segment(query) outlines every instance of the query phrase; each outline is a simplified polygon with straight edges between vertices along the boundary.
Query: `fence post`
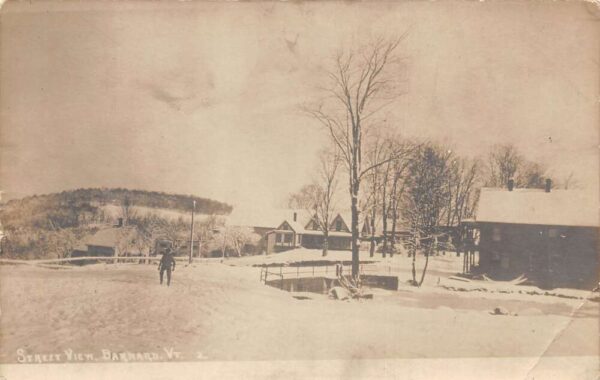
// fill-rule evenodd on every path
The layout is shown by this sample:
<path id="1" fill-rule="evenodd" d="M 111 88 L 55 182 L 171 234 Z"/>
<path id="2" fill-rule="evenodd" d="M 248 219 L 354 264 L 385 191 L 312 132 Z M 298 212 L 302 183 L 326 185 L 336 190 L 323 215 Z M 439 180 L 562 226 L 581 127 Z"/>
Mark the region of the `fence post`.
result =
<path id="1" fill-rule="evenodd" d="M 266 285 L 268 272 L 268 267 L 265 267 L 265 274 L 264 279 Z"/>
<path id="2" fill-rule="evenodd" d="M 281 284 L 280 288 L 283 289 L 283 279 L 282 270 L 282 266 L 280 266 L 280 272 Z"/>
<path id="3" fill-rule="evenodd" d="M 312 275 L 314 278 L 315 271 L 315 267 L 313 264 L 312 271 Z"/>

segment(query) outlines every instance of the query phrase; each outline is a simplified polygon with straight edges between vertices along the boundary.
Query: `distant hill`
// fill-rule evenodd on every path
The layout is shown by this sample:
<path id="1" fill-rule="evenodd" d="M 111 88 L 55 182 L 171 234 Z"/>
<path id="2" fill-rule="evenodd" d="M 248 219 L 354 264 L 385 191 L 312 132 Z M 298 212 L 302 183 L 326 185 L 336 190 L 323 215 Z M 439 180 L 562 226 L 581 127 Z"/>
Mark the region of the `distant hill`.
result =
<path id="1" fill-rule="evenodd" d="M 125 203 L 134 208 L 139 208 L 163 210 L 171 210 L 190 213 L 194 199 L 196 203 L 196 213 L 204 214 L 227 215 L 233 210 L 231 205 L 213 200 L 194 196 L 139 190 L 96 188 L 80 189 L 50 194 L 30 196 L 25 198 L 11 200 L 0 207 L 0 220 L 4 228 L 8 230 L 22 228 L 35 228 L 48 229 L 77 227 L 84 221 L 100 219 L 105 219 L 104 210 L 109 206 L 122 207 Z"/>

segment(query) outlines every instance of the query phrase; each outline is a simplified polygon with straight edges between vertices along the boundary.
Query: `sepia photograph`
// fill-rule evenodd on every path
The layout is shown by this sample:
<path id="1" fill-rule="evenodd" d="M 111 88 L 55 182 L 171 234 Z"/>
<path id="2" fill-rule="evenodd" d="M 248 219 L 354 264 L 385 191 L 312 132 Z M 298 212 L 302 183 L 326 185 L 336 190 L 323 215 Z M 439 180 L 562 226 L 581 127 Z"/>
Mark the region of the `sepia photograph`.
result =
<path id="1" fill-rule="evenodd" d="M 100 1 L 8 0 L 0 8 L 0 379 L 182 379 L 186 378 L 395 379 L 600 379 L 600 284 L 598 260 L 600 245 L 600 4 L 596 1 Z"/>

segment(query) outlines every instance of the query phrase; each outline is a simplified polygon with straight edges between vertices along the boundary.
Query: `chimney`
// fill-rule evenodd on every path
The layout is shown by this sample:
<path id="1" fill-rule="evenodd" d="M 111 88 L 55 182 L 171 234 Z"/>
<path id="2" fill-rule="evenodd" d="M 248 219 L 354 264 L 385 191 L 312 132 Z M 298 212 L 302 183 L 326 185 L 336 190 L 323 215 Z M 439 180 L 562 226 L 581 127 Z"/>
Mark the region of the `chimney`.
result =
<path id="1" fill-rule="evenodd" d="M 552 180 L 549 178 L 547 178 L 545 182 L 545 191 L 546 193 L 550 193 L 551 192 L 552 184 Z"/>
<path id="2" fill-rule="evenodd" d="M 123 218 L 118 218 L 117 222 L 117 226 L 115 227 L 121 228 L 119 227 L 123 227 Z"/>
<path id="3" fill-rule="evenodd" d="M 294 212 L 293 215 L 293 221 L 296 222 L 297 220 L 297 212 Z"/>
<path id="4" fill-rule="evenodd" d="M 509 179 L 507 185 L 508 191 L 513 191 L 514 187 L 514 179 Z"/>

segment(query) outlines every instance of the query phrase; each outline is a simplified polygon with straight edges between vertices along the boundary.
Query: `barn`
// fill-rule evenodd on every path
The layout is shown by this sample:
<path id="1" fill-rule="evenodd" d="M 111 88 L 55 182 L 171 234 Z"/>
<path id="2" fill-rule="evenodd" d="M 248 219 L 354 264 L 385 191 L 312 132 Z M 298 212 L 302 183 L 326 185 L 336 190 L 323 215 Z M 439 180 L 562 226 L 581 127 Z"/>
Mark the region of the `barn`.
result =
<path id="1" fill-rule="evenodd" d="M 471 248 L 479 252 L 479 263 L 473 267 L 472 272 L 485 273 L 492 278 L 508 280 L 524 274 L 531 281 L 539 285 L 551 287 L 570 286 L 589 288 L 598 282 L 598 237 L 599 217 L 598 198 L 596 194 L 572 190 L 552 190 L 549 182 L 545 189 L 482 189 L 475 220 L 468 221 L 463 225 L 474 234 L 475 245 Z"/>

